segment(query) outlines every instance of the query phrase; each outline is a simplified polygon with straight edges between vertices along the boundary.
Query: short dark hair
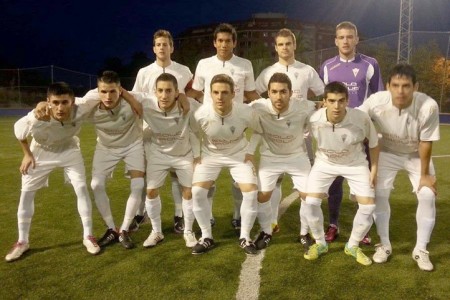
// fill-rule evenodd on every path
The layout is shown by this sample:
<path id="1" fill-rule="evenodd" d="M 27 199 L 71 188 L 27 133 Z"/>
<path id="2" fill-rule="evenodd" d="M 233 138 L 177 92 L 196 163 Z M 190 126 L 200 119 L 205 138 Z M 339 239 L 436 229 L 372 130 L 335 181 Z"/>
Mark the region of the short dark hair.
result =
<path id="1" fill-rule="evenodd" d="M 390 83 L 393 77 L 397 76 L 410 78 L 411 79 L 414 86 L 417 82 L 417 80 L 416 73 L 414 69 L 410 64 L 404 63 L 399 63 L 392 68 L 388 74 L 388 77 L 387 82 Z"/>
<path id="2" fill-rule="evenodd" d="M 116 72 L 108 70 L 107 71 L 103 71 L 97 78 L 97 83 L 102 82 L 107 84 L 111 84 L 114 83 L 120 85 L 120 79 L 119 75 Z"/>
<path id="3" fill-rule="evenodd" d="M 271 83 L 282 83 L 287 84 L 289 91 L 293 90 L 292 89 L 292 83 L 289 77 L 284 73 L 274 73 L 269 80 L 268 85 L 268 90 L 270 90 L 270 87 Z"/>
<path id="4" fill-rule="evenodd" d="M 217 35 L 220 33 L 228 33 L 232 35 L 232 39 L 234 43 L 235 42 L 237 41 L 237 34 L 236 30 L 231 24 L 225 23 L 220 23 L 216 28 L 214 32 L 214 42 L 217 38 Z"/>
<path id="5" fill-rule="evenodd" d="M 210 88 L 212 91 L 212 85 L 216 83 L 224 83 L 229 85 L 232 93 L 233 91 L 234 93 L 234 83 L 233 79 L 229 76 L 225 74 L 216 74 L 212 79 L 210 83 Z"/>
<path id="6" fill-rule="evenodd" d="M 155 82 L 155 89 L 158 83 L 158 82 L 163 81 L 168 82 L 172 82 L 173 85 L 175 89 L 178 89 L 178 84 L 177 80 L 175 76 L 169 73 L 161 73 L 157 78 Z"/>
<path id="7" fill-rule="evenodd" d="M 74 93 L 71 87 L 65 82 L 56 82 L 49 85 L 47 91 L 47 97 L 49 97 L 52 95 L 57 95 L 55 96 L 61 95 L 65 95 L 67 94 L 72 97 L 74 96 Z"/>
<path id="8" fill-rule="evenodd" d="M 296 39 L 295 35 L 291 30 L 286 28 L 282 28 L 276 33 L 275 38 L 275 42 L 278 37 L 291 37 L 293 41 L 294 47 L 296 44 Z"/>
<path id="9" fill-rule="evenodd" d="M 336 32 L 341 29 L 353 30 L 355 31 L 355 35 L 358 36 L 358 33 L 357 28 L 355 24 L 349 21 L 344 21 L 340 23 L 336 26 Z"/>
<path id="10" fill-rule="evenodd" d="M 347 100 L 348 98 L 348 90 L 345 84 L 342 83 L 337 81 L 334 81 L 327 84 L 324 89 L 324 93 L 323 96 L 324 100 L 326 100 L 329 93 L 330 93 L 339 94 L 337 93 L 345 94 Z"/>
<path id="11" fill-rule="evenodd" d="M 169 39 L 170 46 L 174 47 L 173 46 L 173 38 L 170 32 L 166 30 L 160 29 L 154 33 L 153 40 L 153 46 L 155 46 L 155 42 L 157 38 L 164 37 Z"/>

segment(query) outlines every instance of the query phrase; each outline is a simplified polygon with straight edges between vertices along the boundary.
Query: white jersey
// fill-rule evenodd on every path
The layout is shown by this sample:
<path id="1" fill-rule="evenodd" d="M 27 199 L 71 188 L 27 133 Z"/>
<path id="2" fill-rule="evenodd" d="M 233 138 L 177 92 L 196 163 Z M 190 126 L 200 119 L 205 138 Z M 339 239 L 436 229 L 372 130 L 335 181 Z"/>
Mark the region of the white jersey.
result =
<path id="1" fill-rule="evenodd" d="M 354 166 L 362 164 L 367 164 L 367 159 L 363 143 L 367 138 L 369 148 L 373 148 L 377 146 L 378 142 L 377 132 L 372 122 L 367 114 L 359 110 L 347 107 L 347 112 L 342 122 L 337 124 L 333 124 L 327 120 L 326 111 L 327 108 L 322 108 L 315 112 L 310 118 L 310 127 L 317 144 L 316 159 L 318 159 L 333 164 L 349 166 Z"/>
<path id="2" fill-rule="evenodd" d="M 259 99 L 249 104 L 259 113 L 262 130 L 262 143 L 260 149 L 261 156 L 269 158 L 273 161 L 281 161 L 287 158 L 297 157 L 301 155 L 306 155 L 306 151 L 304 143 L 304 132 L 307 126 L 308 118 L 315 109 L 315 104 L 310 101 L 300 101 L 290 100 L 289 107 L 285 112 L 279 114 L 274 110 L 270 99 Z M 250 143 L 249 152 L 255 152 L 258 141 L 257 134 L 253 134 Z"/>
<path id="3" fill-rule="evenodd" d="M 234 101 L 240 103 L 244 103 L 244 91 L 251 91 L 255 90 L 255 84 L 252 64 L 249 60 L 233 55 L 231 59 L 226 61 L 221 61 L 215 54 L 214 56 L 200 60 L 197 66 L 193 83 L 192 88 L 198 91 L 204 91 L 204 98 L 203 103 L 212 103 L 210 92 L 210 83 L 213 77 L 218 74 L 224 74 L 228 75 L 233 79 L 235 86 L 235 96 Z"/>
<path id="4" fill-rule="evenodd" d="M 418 152 L 419 141 L 436 141 L 440 139 L 439 126 L 439 112 L 437 102 L 425 94 L 418 92 L 414 92 L 413 96 L 413 100 L 410 106 L 400 110 L 392 104 L 392 99 L 390 91 L 383 91 L 374 94 L 367 99 L 362 105 L 358 107 L 361 110 L 367 112 L 377 126 L 382 136 L 380 143 L 381 147 L 381 151 L 385 151 L 396 154 L 408 154 Z"/>
<path id="5" fill-rule="evenodd" d="M 148 124 L 152 132 L 151 139 L 150 150 L 174 156 L 184 156 L 193 150 L 194 157 L 199 157 L 199 142 L 195 135 L 192 133 L 191 126 L 195 121 L 193 117 L 194 112 L 201 106 L 198 102 L 191 98 L 188 98 L 190 105 L 190 110 L 185 116 L 179 108 L 177 103 L 170 112 L 165 112 L 160 109 L 158 105 L 158 101 L 156 97 L 151 97 L 147 100 L 143 101 L 144 117 L 145 122 Z"/>
<path id="6" fill-rule="evenodd" d="M 135 84 L 132 91 L 137 92 L 141 92 L 150 93 L 151 95 L 155 95 L 155 83 L 158 76 L 164 73 L 168 73 L 173 75 L 176 77 L 178 85 L 178 89 L 180 93 L 185 93 L 185 89 L 187 85 L 192 79 L 193 75 L 188 67 L 173 61 L 172 60 L 170 65 L 164 68 L 160 66 L 155 62 L 139 70 L 136 79 Z"/>
<path id="7" fill-rule="evenodd" d="M 100 106 L 93 110 L 90 116 L 90 121 L 94 123 L 97 136 L 97 142 L 108 148 L 120 148 L 129 146 L 139 140 L 142 140 L 142 121 L 136 116 L 131 107 L 124 99 L 119 99 L 119 103 L 114 109 L 101 109 Z M 86 93 L 86 97 L 91 97 L 94 95 L 98 94 L 98 90 L 94 89 Z"/>
<path id="8" fill-rule="evenodd" d="M 274 73 L 285 73 L 291 79 L 293 94 L 291 99 L 302 100 L 307 100 L 308 89 L 312 90 L 316 96 L 322 95 L 324 91 L 324 84 L 315 69 L 309 65 L 296 61 L 292 64 L 287 66 L 278 62 L 264 69 L 256 79 L 256 90 L 260 95 L 268 90 L 268 82 Z"/>
<path id="9" fill-rule="evenodd" d="M 245 135 L 245 129 L 250 128 L 257 132 L 261 133 L 261 128 L 257 112 L 247 105 L 239 103 L 233 102 L 232 110 L 227 116 L 222 116 L 216 113 L 212 105 L 202 105 L 194 114 L 199 133 L 202 137 L 202 155 L 221 156 L 230 156 L 247 151 L 248 142 Z"/>
<path id="10" fill-rule="evenodd" d="M 14 128 L 15 135 L 18 140 L 24 140 L 29 136 L 33 137 L 30 148 L 32 150 L 36 147 L 40 147 L 51 152 L 60 152 L 70 148 L 78 148 L 79 140 L 76 136 L 79 132 L 83 121 L 92 109 L 92 107 L 85 106 L 81 107 L 74 105 L 72 109 L 70 119 L 63 122 L 58 121 L 52 118 L 48 121 L 40 121 L 35 118 L 34 109 L 15 123 Z"/>

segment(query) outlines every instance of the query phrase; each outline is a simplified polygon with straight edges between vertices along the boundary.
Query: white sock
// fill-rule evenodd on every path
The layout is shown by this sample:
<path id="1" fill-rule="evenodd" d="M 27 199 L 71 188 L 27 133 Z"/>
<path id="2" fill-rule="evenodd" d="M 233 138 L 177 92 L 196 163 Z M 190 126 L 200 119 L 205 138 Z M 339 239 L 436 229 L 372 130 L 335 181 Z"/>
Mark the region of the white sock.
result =
<path id="1" fill-rule="evenodd" d="M 110 201 L 106 193 L 105 186 L 105 182 L 106 178 L 103 176 L 93 176 L 91 183 L 91 187 L 95 198 L 95 202 L 98 210 L 104 221 L 107 227 L 115 230 L 116 228 L 112 215 L 110 205 Z"/>
<path id="2" fill-rule="evenodd" d="M 305 213 L 307 217 L 307 221 L 310 228 L 313 236 L 317 243 L 324 245 L 326 245 L 324 229 L 323 223 L 324 221 L 323 213 L 321 208 L 321 204 L 322 200 L 318 198 L 307 196 L 305 202 Z"/>
<path id="3" fill-rule="evenodd" d="M 92 205 L 87 186 L 85 181 L 80 181 L 71 177 L 71 183 L 74 189 L 75 193 L 77 197 L 77 207 L 81 220 L 83 228 L 83 238 L 85 239 L 93 235 L 92 209 Z"/>
<path id="4" fill-rule="evenodd" d="M 145 212 L 145 203 L 147 195 L 146 189 L 146 185 L 144 181 L 144 187 L 142 191 L 140 204 L 139 205 L 136 212 L 136 215 L 143 216 L 144 216 Z"/>
<path id="5" fill-rule="evenodd" d="M 247 240 L 251 240 L 250 236 L 250 232 L 252 228 L 256 218 L 258 212 L 258 208 L 257 195 L 258 191 L 252 191 L 250 192 L 243 192 L 243 199 L 241 207 L 241 226 L 240 239 L 244 238 Z"/>
<path id="6" fill-rule="evenodd" d="M 261 226 L 261 230 L 268 234 L 272 235 L 272 228 L 271 224 L 272 216 L 272 210 L 270 201 L 269 201 L 262 203 L 258 202 L 258 218 L 260 226 Z"/>
<path id="7" fill-rule="evenodd" d="M 308 234 L 310 228 L 309 228 L 307 219 L 306 210 L 306 204 L 305 200 L 300 199 L 300 207 L 299 211 L 300 221 L 300 235 L 304 235 Z"/>
<path id="8" fill-rule="evenodd" d="M 161 201 L 160 196 L 156 196 L 158 197 L 151 199 L 147 197 L 146 202 L 146 207 L 147 213 L 151 221 L 152 228 L 155 232 L 162 233 L 161 216 Z"/>
<path id="9" fill-rule="evenodd" d="M 424 186 L 417 192 L 418 204 L 416 213 L 417 231 L 417 239 L 415 249 L 420 250 L 426 250 L 428 244 L 430 240 L 431 234 L 435 224 L 436 209 L 435 204 L 435 195 L 431 189 Z"/>
<path id="10" fill-rule="evenodd" d="M 373 216 L 376 226 L 377 232 L 380 238 L 380 243 L 387 247 L 391 247 L 389 236 L 389 223 L 391 211 L 389 201 L 389 197 L 391 190 L 389 189 L 376 189 L 375 195 L 376 199 L 375 200 L 376 206 L 374 211 Z"/>
<path id="11" fill-rule="evenodd" d="M 171 183 L 172 195 L 174 202 L 174 215 L 178 217 L 182 217 L 183 216 L 182 203 L 183 203 L 182 198 L 182 191 L 181 186 L 178 180 L 179 179 L 175 177 L 171 177 Z"/>
<path id="12" fill-rule="evenodd" d="M 359 243 L 364 237 L 370 229 L 373 223 L 373 213 L 375 209 L 375 204 L 358 204 L 359 207 L 356 213 L 353 221 L 353 225 L 350 238 L 348 242 L 349 249 L 354 246 L 359 246 Z"/>
<path id="13" fill-rule="evenodd" d="M 18 241 L 23 242 L 29 243 L 29 236 L 32 218 L 34 214 L 34 200 L 36 191 L 21 191 L 20 199 L 17 213 L 18 225 L 18 230 L 19 234 Z"/>
<path id="14" fill-rule="evenodd" d="M 197 186 L 192 186 L 192 190 L 193 212 L 197 221 L 202 232 L 202 238 L 212 238 L 212 232 L 210 220 L 211 212 L 211 207 L 209 202 L 207 198 L 208 190 Z"/>
<path id="15" fill-rule="evenodd" d="M 272 214 L 272 219 L 271 223 L 274 224 L 278 224 L 278 215 L 279 205 L 281 200 L 282 194 L 280 185 L 277 183 L 274 190 L 273 189 L 272 194 L 270 199 Z"/>
<path id="16" fill-rule="evenodd" d="M 134 218 L 136 212 L 141 202 L 141 198 L 144 187 L 144 178 L 134 178 L 130 180 L 130 195 L 127 201 L 125 213 L 123 222 L 120 231 L 128 231 L 130 225 Z"/>
<path id="17" fill-rule="evenodd" d="M 212 211 L 213 205 L 213 200 L 216 190 L 216 186 L 214 183 L 209 189 L 207 193 L 207 198 L 210 208 L 210 214 L 209 219 L 213 219 L 213 215 Z"/>
<path id="18" fill-rule="evenodd" d="M 188 200 L 183 198 L 182 204 L 184 219 L 184 233 L 186 233 L 190 231 L 192 231 L 194 220 L 195 222 L 195 217 L 193 211 L 193 200 L 191 199 Z"/>
<path id="19" fill-rule="evenodd" d="M 233 219 L 240 219 L 241 215 L 240 216 L 240 211 L 243 199 L 243 195 L 240 189 L 236 185 L 238 184 L 234 182 L 233 181 L 231 189 L 234 202 L 234 208 Z"/>

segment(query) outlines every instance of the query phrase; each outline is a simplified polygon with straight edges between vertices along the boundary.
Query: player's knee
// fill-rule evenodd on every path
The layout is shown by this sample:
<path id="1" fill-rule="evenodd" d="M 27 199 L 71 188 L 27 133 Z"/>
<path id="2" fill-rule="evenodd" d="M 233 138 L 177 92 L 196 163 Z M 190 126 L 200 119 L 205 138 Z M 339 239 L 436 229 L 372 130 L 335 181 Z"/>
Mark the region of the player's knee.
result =
<path id="1" fill-rule="evenodd" d="M 135 192 L 141 192 L 145 185 L 144 178 L 132 178 L 130 182 L 130 189 Z"/>
<path id="2" fill-rule="evenodd" d="M 159 193 L 158 189 L 147 189 L 147 196 L 149 199 L 153 199 L 157 197 L 158 197 Z"/>
<path id="3" fill-rule="evenodd" d="M 105 181 L 104 179 L 100 177 L 94 176 L 91 181 L 91 187 L 94 192 L 96 191 L 100 191 L 105 190 Z"/>
<path id="4" fill-rule="evenodd" d="M 423 202 L 427 202 L 433 205 L 434 205 L 435 197 L 434 191 L 429 188 L 430 187 L 423 186 L 417 193 L 417 195 L 418 201 Z"/>

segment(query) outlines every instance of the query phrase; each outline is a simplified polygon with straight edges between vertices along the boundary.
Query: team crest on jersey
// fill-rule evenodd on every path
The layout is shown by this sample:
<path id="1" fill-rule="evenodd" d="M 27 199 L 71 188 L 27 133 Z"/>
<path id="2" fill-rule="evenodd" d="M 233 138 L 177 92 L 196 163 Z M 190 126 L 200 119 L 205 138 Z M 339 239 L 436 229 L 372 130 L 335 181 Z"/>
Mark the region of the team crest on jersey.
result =
<path id="1" fill-rule="evenodd" d="M 295 72 L 294 75 L 296 79 L 298 79 L 299 73 L 297 72 Z"/>
<path id="2" fill-rule="evenodd" d="M 343 134 L 342 136 L 341 134 L 341 138 L 343 142 L 345 142 L 347 137 L 347 134 Z"/>
<path id="3" fill-rule="evenodd" d="M 355 77 L 356 77 L 359 72 L 359 69 L 358 68 L 354 68 L 353 70 L 352 68 L 352 71 Z"/>
<path id="4" fill-rule="evenodd" d="M 288 128 L 290 128 L 291 122 L 290 120 L 286 120 L 286 124 Z"/>
<path id="5" fill-rule="evenodd" d="M 232 133 L 233 134 L 234 134 L 236 129 L 233 125 L 232 127 L 231 125 L 230 130 Z"/>

